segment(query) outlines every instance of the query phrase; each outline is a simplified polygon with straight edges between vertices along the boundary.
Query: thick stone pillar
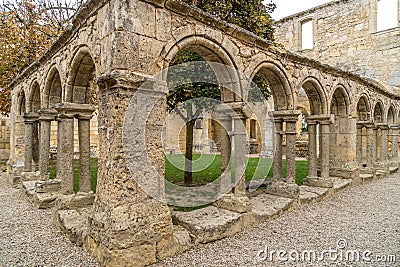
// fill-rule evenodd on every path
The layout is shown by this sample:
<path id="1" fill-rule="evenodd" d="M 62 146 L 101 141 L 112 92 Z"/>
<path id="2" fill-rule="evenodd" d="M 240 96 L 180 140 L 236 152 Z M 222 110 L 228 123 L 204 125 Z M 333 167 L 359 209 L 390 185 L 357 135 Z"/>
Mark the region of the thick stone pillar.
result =
<path id="1" fill-rule="evenodd" d="M 25 153 L 24 170 L 25 172 L 29 172 L 33 171 L 32 165 L 33 157 L 33 151 L 34 143 L 33 145 L 34 139 L 33 135 L 34 125 L 32 124 L 37 123 L 37 122 L 39 115 L 36 113 L 25 113 L 24 115 L 25 131 Z"/>
<path id="2" fill-rule="evenodd" d="M 321 144 L 322 148 L 321 157 L 321 179 L 325 179 L 329 178 L 330 173 L 329 169 L 330 153 L 329 149 L 330 145 L 330 126 L 331 122 L 329 121 L 322 121 L 320 122 L 321 128 Z"/>
<path id="3" fill-rule="evenodd" d="M 79 145 L 80 161 L 80 168 L 79 187 L 79 191 L 84 192 L 88 192 L 92 191 L 91 186 L 91 181 L 90 158 L 90 119 L 92 118 L 92 114 L 79 114 L 77 118 L 78 120 Z"/>
<path id="4" fill-rule="evenodd" d="M 74 144 L 74 115 L 66 113 L 64 110 L 56 108 L 59 113 L 57 120 L 58 122 L 58 131 L 57 154 L 57 173 L 56 175 L 57 179 L 61 180 L 62 192 L 65 194 L 70 194 L 74 192 L 73 190 L 74 178 L 73 174 Z"/>
<path id="5" fill-rule="evenodd" d="M 376 161 L 376 136 L 377 138 L 375 124 L 370 122 L 365 124 L 367 137 L 366 135 L 366 138 L 367 142 L 366 146 L 367 152 L 366 150 L 367 162 L 367 169 L 372 173 L 374 173 L 374 164 Z"/>
<path id="6" fill-rule="evenodd" d="M 297 124 L 299 114 L 294 113 L 293 116 L 283 118 L 286 124 L 286 132 L 285 130 L 286 138 L 286 182 L 291 184 L 295 184 L 296 168 L 296 163 L 295 159 L 296 155 L 295 147 L 296 143 L 296 122 Z"/>
<path id="7" fill-rule="evenodd" d="M 40 126 L 40 135 L 39 158 L 39 168 L 41 179 L 45 180 L 49 178 L 48 174 L 50 150 L 50 146 L 51 122 L 56 119 L 57 114 L 56 110 L 39 110 L 40 118 L 39 116 Z"/>
<path id="8" fill-rule="evenodd" d="M 330 144 L 331 152 L 330 156 L 331 167 L 329 172 L 331 176 L 341 177 L 347 179 L 358 179 L 357 182 L 358 184 L 360 178 L 359 175 L 359 167 L 357 163 L 357 149 L 356 145 L 357 141 L 357 121 L 355 117 L 349 116 L 336 116 L 335 121 L 331 129 L 335 131 L 335 137 L 330 139 L 334 142 Z M 325 146 L 325 142 L 321 145 Z"/>
<path id="9" fill-rule="evenodd" d="M 381 145 L 380 156 L 380 160 L 387 163 L 388 159 L 388 132 L 389 128 L 387 124 L 383 124 L 379 125 L 379 127 L 381 130 Z"/>
<path id="10" fill-rule="evenodd" d="M 392 129 L 392 160 L 391 165 L 396 168 L 399 166 L 398 159 L 398 145 L 399 129 L 399 125 L 397 124 L 393 124 L 389 127 Z"/>
<path id="11" fill-rule="evenodd" d="M 357 162 L 359 166 L 362 166 L 363 158 L 362 151 L 363 153 L 363 144 L 362 137 L 363 123 L 357 123 L 357 128 L 356 145 L 356 154 Z"/>
<path id="12" fill-rule="evenodd" d="M 308 150 L 308 160 L 309 166 L 308 164 L 309 169 L 308 173 L 308 177 L 315 178 L 317 177 L 317 145 L 316 140 L 317 142 L 316 130 L 317 126 L 317 122 L 307 120 L 308 130 L 309 139 Z"/>

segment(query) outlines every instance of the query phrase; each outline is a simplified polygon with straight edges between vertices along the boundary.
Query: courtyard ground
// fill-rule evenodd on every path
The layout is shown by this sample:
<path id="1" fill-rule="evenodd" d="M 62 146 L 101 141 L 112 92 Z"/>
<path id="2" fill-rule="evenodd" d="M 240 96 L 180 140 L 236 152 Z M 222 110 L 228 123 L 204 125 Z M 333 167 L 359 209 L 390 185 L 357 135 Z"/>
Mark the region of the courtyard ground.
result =
<path id="1" fill-rule="evenodd" d="M 325 201 L 308 205 L 298 210 L 286 214 L 279 218 L 269 221 L 233 237 L 200 246 L 186 253 L 159 263 L 153 266 L 285 266 L 275 256 L 273 262 L 265 258 L 265 251 L 269 252 L 283 249 L 302 252 L 306 250 L 313 250 L 321 253 L 325 250 L 337 249 L 337 243 L 342 246 L 348 244 L 341 252 L 357 250 L 361 252 L 370 251 L 367 257 L 373 260 L 378 256 L 385 256 L 396 255 L 397 263 L 381 263 L 375 262 L 366 266 L 399 266 L 400 258 L 400 174 L 395 174 L 387 178 L 375 181 L 367 185 L 356 187 L 340 193 Z M 6 183 L 4 174 L 0 174 L 0 266 L 98 266 L 95 261 L 80 248 L 70 243 L 52 222 L 52 215 L 50 210 L 37 210 L 32 208 L 25 197 L 18 190 L 13 188 Z M 325 262 L 303 263 L 286 262 L 287 266 L 364 266 L 362 262 L 326 261 L 329 256 L 325 255 Z"/>

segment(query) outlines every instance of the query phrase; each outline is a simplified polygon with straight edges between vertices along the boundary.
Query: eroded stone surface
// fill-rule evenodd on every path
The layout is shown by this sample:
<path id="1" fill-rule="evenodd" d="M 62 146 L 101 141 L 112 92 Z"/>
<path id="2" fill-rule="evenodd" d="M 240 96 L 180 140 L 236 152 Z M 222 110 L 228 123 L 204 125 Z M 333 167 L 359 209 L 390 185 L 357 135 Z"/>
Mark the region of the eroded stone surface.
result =
<path id="1" fill-rule="evenodd" d="M 262 194 L 250 199 L 252 206 L 252 213 L 256 221 L 261 222 L 265 220 L 273 218 L 280 215 L 284 211 L 290 208 L 291 204 L 293 203 L 293 199 L 266 194 Z"/>

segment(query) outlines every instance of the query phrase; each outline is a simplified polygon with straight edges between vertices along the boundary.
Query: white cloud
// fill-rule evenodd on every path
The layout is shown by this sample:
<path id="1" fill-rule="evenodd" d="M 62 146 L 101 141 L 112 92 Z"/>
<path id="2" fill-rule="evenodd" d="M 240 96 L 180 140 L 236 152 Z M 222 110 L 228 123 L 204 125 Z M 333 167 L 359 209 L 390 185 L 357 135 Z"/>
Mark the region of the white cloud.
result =
<path id="1" fill-rule="evenodd" d="M 333 1 L 331 0 L 279 0 L 273 0 L 271 1 L 277 5 L 277 6 L 276 10 L 270 15 L 276 20 L 278 20 L 284 17 L 303 11 L 323 4 L 329 2 Z M 268 3 L 272 0 L 264 0 L 264 3 Z"/>

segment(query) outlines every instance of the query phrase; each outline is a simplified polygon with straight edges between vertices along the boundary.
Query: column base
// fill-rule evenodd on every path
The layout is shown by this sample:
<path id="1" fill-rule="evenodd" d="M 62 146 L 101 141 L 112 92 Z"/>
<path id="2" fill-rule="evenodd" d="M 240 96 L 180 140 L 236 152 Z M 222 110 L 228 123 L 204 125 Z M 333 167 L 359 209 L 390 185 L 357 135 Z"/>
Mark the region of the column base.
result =
<path id="1" fill-rule="evenodd" d="M 265 193 L 282 197 L 290 198 L 298 200 L 300 196 L 300 189 L 298 185 L 296 184 L 289 184 L 285 182 L 278 182 L 274 181 L 266 188 Z"/>
<path id="2" fill-rule="evenodd" d="M 22 172 L 21 175 L 21 180 L 24 181 L 33 181 L 40 180 L 41 176 L 40 177 L 40 172 L 38 171 L 32 171 L 30 172 Z"/>
<path id="3" fill-rule="evenodd" d="M 333 188 L 334 184 L 333 181 L 327 178 L 313 177 L 306 177 L 303 181 L 303 185 L 311 186 L 316 187 L 329 188 Z"/>
<path id="4" fill-rule="evenodd" d="M 214 205 L 215 206 L 219 208 L 224 209 L 231 211 L 240 213 L 244 213 L 251 212 L 251 206 L 250 199 L 246 196 L 238 196 L 234 194 L 226 194 L 215 202 Z"/>
<path id="5" fill-rule="evenodd" d="M 374 165 L 376 172 L 376 177 L 379 178 L 387 177 L 390 173 L 390 165 L 388 161 L 383 161 L 385 162 L 376 162 Z"/>
<path id="6" fill-rule="evenodd" d="M 88 236 L 83 246 L 91 252 L 102 266 L 133 266 L 137 267 L 146 266 L 164 258 L 174 256 L 179 250 L 179 244 L 173 236 L 173 227 L 170 210 L 167 205 L 158 201 L 152 199 L 148 199 L 141 202 L 121 205 L 111 208 L 107 211 L 95 212 L 89 215 L 89 223 Z"/>
<path id="7" fill-rule="evenodd" d="M 21 179 L 21 175 L 24 169 L 23 161 L 16 164 L 13 164 L 9 162 L 7 164 L 7 181 L 10 185 L 15 186 L 16 186 L 20 183 Z"/>

